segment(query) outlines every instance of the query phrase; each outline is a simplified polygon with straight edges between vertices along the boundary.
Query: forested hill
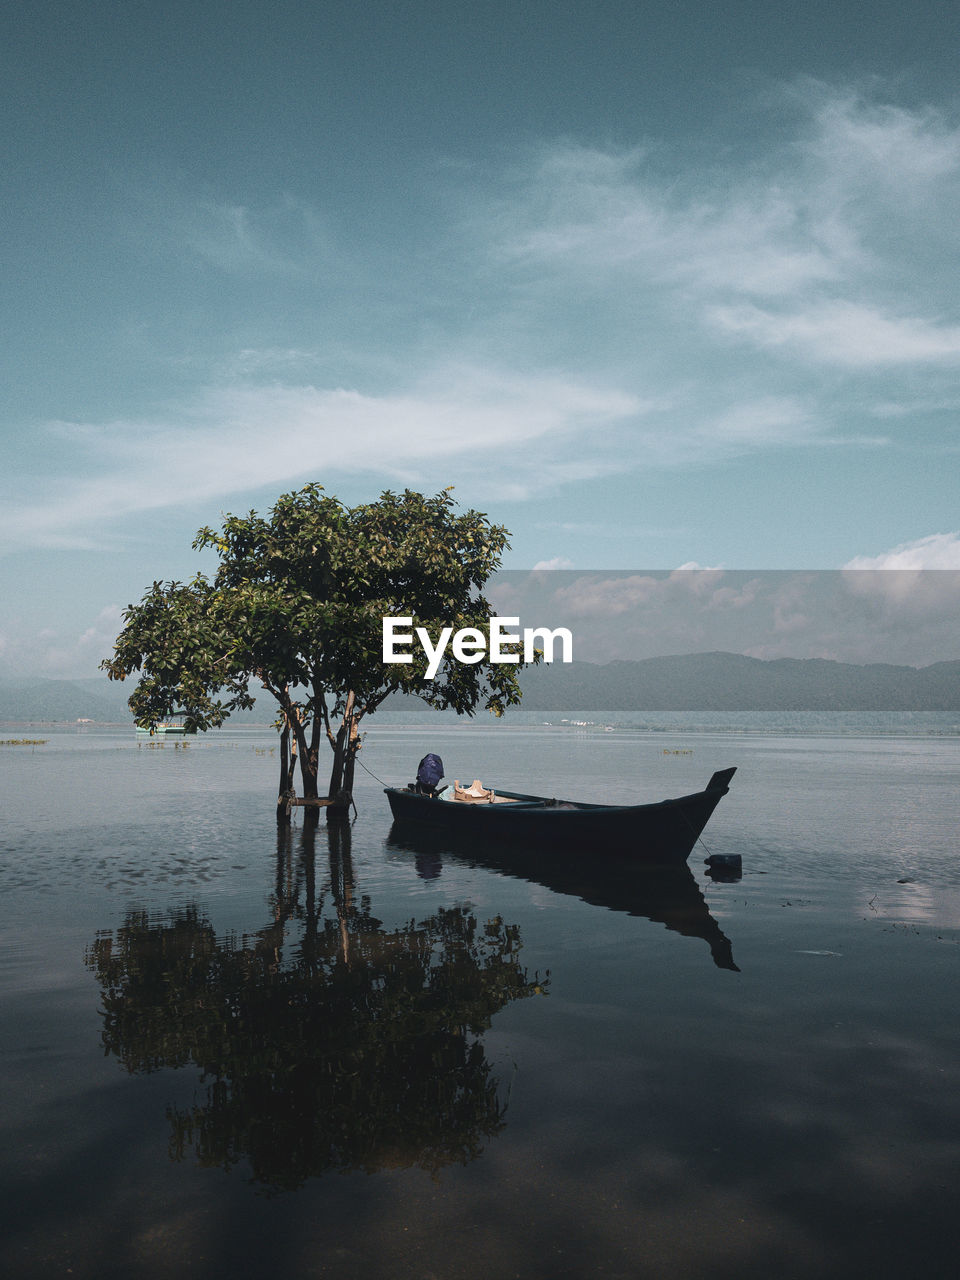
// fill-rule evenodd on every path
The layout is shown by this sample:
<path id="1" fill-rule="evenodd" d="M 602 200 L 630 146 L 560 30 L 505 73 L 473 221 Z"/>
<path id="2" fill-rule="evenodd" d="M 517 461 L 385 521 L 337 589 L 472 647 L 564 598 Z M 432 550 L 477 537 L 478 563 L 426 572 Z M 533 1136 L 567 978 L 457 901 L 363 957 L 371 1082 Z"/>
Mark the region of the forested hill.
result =
<path id="1" fill-rule="evenodd" d="M 112 683 L 103 677 L 77 680 L 23 679 L 0 682 L 0 720 L 66 722 L 87 719 L 104 723 L 132 723 L 132 717 L 126 703 L 132 691 L 131 684 Z"/>
<path id="2" fill-rule="evenodd" d="M 820 659 L 762 660 L 729 653 L 718 652 L 630 661 L 615 661 L 601 665 L 582 662 L 545 664 L 522 672 L 523 708 L 528 711 L 556 712 L 589 710 L 604 711 L 960 711 L 960 661 L 942 662 L 923 668 L 883 664 L 855 665 Z M 0 721 L 74 721 L 86 718 L 97 722 L 129 723 L 131 718 L 126 703 L 132 687 L 98 678 L 73 681 L 40 679 L 0 682 Z M 234 723 L 270 723 L 275 716 L 274 703 L 264 694 L 250 712 L 231 718 Z M 386 703 L 395 714 L 424 708 L 417 700 L 396 697 Z"/>

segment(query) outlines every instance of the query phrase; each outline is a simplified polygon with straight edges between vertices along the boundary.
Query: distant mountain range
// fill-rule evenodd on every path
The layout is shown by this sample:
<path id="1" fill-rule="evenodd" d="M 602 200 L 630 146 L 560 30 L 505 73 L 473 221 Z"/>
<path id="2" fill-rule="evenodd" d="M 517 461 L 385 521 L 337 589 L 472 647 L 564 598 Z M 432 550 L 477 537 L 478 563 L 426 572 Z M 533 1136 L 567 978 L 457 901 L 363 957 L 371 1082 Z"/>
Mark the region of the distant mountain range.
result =
<path id="1" fill-rule="evenodd" d="M 0 720 L 18 721 L 69 722 L 85 719 L 103 723 L 131 723 L 132 717 L 126 704 L 133 687 L 130 683 L 122 684 L 110 682 L 104 677 L 76 680 L 24 679 L 0 681 Z"/>
<path id="2" fill-rule="evenodd" d="M 581 662 L 545 665 L 522 672 L 523 709 L 555 713 L 565 711 L 960 711 L 960 661 L 941 662 L 922 668 L 884 664 L 857 665 L 821 659 L 757 659 L 729 653 L 717 652 L 596 664 Z M 47 679 L 0 681 L 0 720 L 27 722 L 74 722 L 83 718 L 102 723 L 129 723 L 131 719 L 126 703 L 133 686 L 96 678 L 71 681 Z M 274 717 L 273 702 L 264 696 L 251 711 L 230 717 L 233 723 L 271 723 Z M 426 710 L 417 700 L 398 697 L 383 705 L 393 718 L 408 708 Z"/>
<path id="3" fill-rule="evenodd" d="M 528 669 L 523 674 L 525 710 L 590 709 L 600 711 L 960 711 L 960 661 L 942 662 L 923 668 L 883 664 L 856 665 L 821 659 L 786 659 L 764 660 L 722 652 L 614 662 L 601 665 L 579 662 Z"/>

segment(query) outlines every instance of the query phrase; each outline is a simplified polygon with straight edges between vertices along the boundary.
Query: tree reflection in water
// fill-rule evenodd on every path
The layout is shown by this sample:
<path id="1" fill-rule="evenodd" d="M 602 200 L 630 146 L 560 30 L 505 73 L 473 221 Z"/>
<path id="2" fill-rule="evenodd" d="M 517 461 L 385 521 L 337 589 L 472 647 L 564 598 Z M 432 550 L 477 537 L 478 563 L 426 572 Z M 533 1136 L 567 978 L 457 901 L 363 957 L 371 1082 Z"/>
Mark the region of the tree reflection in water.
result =
<path id="1" fill-rule="evenodd" d="M 388 930 L 373 916 L 368 896 L 355 900 L 348 825 L 328 824 L 330 879 L 317 896 L 315 870 L 316 823 L 307 819 L 294 852 L 289 827 L 278 832 L 277 879 L 272 922 L 252 937 L 219 936 L 195 905 L 158 919 L 132 912 L 120 929 L 99 934 L 85 957 L 103 988 L 103 1045 L 133 1074 L 196 1064 L 203 1089 L 190 1110 L 169 1109 L 171 1158 L 181 1161 L 191 1152 L 202 1166 L 227 1168 L 247 1159 L 254 1181 L 276 1190 L 290 1190 L 326 1170 L 376 1170 L 418 1165 L 429 1171 L 475 1158 L 505 1124 L 505 1106 L 480 1036 L 496 1012 L 511 1001 L 544 992 L 549 978 L 530 977 L 519 962 L 519 928 L 498 918 L 482 923 L 465 907 L 442 908 L 426 919 Z M 327 891 L 335 911 L 322 912 Z"/>

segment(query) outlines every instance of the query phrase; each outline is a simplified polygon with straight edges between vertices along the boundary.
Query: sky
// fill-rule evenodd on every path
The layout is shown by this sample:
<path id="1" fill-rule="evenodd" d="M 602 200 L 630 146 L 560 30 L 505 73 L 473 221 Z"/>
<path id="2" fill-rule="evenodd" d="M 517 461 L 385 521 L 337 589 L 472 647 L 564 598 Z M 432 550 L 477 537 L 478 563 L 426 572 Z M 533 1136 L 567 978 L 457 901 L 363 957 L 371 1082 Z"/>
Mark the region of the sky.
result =
<path id="1" fill-rule="evenodd" d="M 0 15 L 0 225 L 0 675 L 92 676 L 119 631 L 122 610 L 158 579 L 186 579 L 214 565 L 190 550 L 195 531 L 314 480 L 348 503 L 371 501 L 385 488 L 443 489 L 512 531 L 507 569 L 779 571 L 960 568 L 957 417 L 960 406 L 960 100 L 960 8 L 950 0 L 805 3 L 573 0 L 230 0 L 20 0 Z"/>

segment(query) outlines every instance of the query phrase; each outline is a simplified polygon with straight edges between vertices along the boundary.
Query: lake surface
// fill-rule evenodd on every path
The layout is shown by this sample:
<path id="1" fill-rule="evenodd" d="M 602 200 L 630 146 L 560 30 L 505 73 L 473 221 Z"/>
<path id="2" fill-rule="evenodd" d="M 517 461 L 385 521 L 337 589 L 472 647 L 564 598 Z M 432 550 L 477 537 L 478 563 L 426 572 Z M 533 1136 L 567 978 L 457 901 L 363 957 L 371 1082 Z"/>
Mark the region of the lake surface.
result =
<path id="1" fill-rule="evenodd" d="M 344 835 L 295 820 L 279 838 L 273 812 L 278 762 L 270 731 L 234 730 L 180 743 L 139 741 L 128 730 L 0 729 L 0 738 L 46 738 L 43 746 L 0 745 L 0 1068 L 4 1215 L 0 1268 L 9 1276 L 526 1277 L 931 1277 L 955 1275 L 957 1182 L 960 1171 L 960 805 L 960 736 L 936 718 L 746 718 L 716 722 L 692 715 L 603 725 L 385 725 L 369 729 L 356 794 L 359 815 Z M 717 768 L 739 770 L 683 874 L 640 874 L 589 849 L 578 862 L 515 875 L 499 849 L 470 854 L 395 838 L 380 782 L 407 782 L 426 750 L 442 755 L 449 779 L 615 803 L 699 791 Z M 703 864 L 708 853 L 740 853 L 743 878 L 716 882 Z"/>

